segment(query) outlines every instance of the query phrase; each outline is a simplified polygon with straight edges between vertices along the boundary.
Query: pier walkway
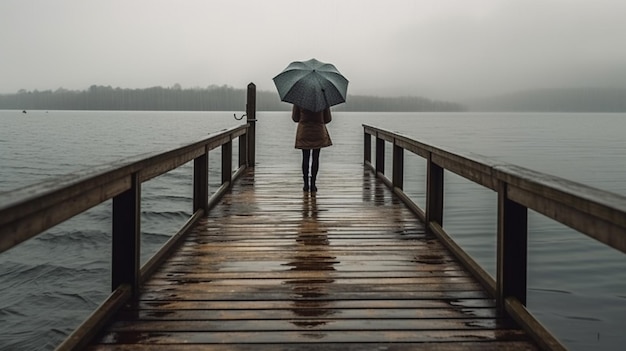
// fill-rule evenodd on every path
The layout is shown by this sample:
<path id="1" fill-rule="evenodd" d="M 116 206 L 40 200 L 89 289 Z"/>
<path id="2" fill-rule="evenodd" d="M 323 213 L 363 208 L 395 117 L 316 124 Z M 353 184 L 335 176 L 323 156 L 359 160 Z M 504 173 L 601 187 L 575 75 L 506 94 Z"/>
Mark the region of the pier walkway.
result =
<path id="1" fill-rule="evenodd" d="M 612 249 L 626 253 L 626 197 L 468 152 L 455 152 L 415 140 L 403 134 L 363 124 L 363 159 L 322 163 L 318 194 L 302 193 L 299 164 L 256 161 L 256 86 L 248 84 L 246 123 L 223 130 L 172 149 L 137 156 L 60 177 L 2 194 L 0 198 L 0 254 L 99 204 L 111 201 L 111 294 L 58 346 L 57 350 L 525 350 L 561 350 L 567 349 L 527 310 L 528 242 L 528 215 L 530 211 L 565 225 Z M 449 172 L 497 194 L 493 208 L 496 219 L 496 275 L 490 275 L 444 229 L 444 190 Z M 189 163 L 193 164 L 191 218 L 146 262 L 141 264 L 142 184 Z M 421 207 L 404 191 L 405 154 L 424 165 L 427 174 L 419 179 L 426 199 Z M 216 183 L 218 164 L 221 181 Z"/>
<path id="2" fill-rule="evenodd" d="M 423 224 L 373 172 L 358 164 L 348 165 L 322 164 L 317 194 L 302 193 L 299 171 L 264 165 L 247 169 L 220 202 L 194 226 L 169 259 L 143 284 L 137 297 L 119 311 L 110 325 L 90 345 L 89 350 L 466 350 L 537 350 L 528 335 L 511 320 L 498 314 L 495 301 L 434 236 L 426 232 Z"/>

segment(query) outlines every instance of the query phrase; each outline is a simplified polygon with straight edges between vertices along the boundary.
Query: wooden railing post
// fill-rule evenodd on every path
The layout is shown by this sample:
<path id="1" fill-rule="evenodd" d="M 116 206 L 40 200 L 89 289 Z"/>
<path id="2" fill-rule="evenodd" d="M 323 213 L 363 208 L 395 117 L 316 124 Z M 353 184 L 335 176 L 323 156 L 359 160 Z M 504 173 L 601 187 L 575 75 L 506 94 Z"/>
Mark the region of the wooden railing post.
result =
<path id="1" fill-rule="evenodd" d="M 500 181 L 498 192 L 498 223 L 497 246 L 497 304 L 500 311 L 504 312 L 504 306 L 505 298 L 510 297 L 515 297 L 524 305 L 526 305 L 527 283 L 527 215 L 528 211 L 527 208 L 509 199 L 507 195 L 507 184 Z"/>
<path id="2" fill-rule="evenodd" d="M 384 139 L 380 138 L 377 135 L 376 140 L 376 172 L 379 173 L 384 174 L 385 168 L 385 143 Z"/>
<path id="3" fill-rule="evenodd" d="M 404 157 L 404 149 L 396 144 L 395 140 L 394 138 L 393 151 L 393 169 L 392 178 L 393 186 L 400 189 L 403 189 Z"/>
<path id="4" fill-rule="evenodd" d="M 247 97 L 246 110 L 247 122 L 249 125 L 247 140 L 247 150 L 248 154 L 247 161 L 249 167 L 254 167 L 256 162 L 255 155 L 256 149 L 255 145 L 256 141 L 256 86 L 254 83 L 250 83 L 247 88 Z"/>
<path id="5" fill-rule="evenodd" d="M 112 219 L 112 291 L 123 284 L 130 284 L 134 295 L 138 294 L 140 265 L 140 194 L 141 184 L 137 173 L 132 173 L 131 188 L 113 198 Z"/>
<path id="6" fill-rule="evenodd" d="M 364 132 L 364 164 L 371 164 L 371 136 L 368 132 Z"/>
<path id="7" fill-rule="evenodd" d="M 427 183 L 426 206 L 426 223 L 435 222 L 442 226 L 443 226 L 443 213 L 444 191 L 444 169 L 432 161 L 432 155 L 430 152 L 427 162 Z"/>
<path id="8" fill-rule="evenodd" d="M 248 134 L 244 134 L 240 136 L 239 136 L 238 140 L 239 148 L 239 164 L 238 162 L 239 167 L 248 165 L 248 149 L 247 151 L 248 143 L 248 137 L 247 139 Z"/>
<path id="9" fill-rule="evenodd" d="M 226 184 L 226 183 L 230 184 L 232 179 L 232 140 L 222 145 L 222 184 Z"/>
<path id="10" fill-rule="evenodd" d="M 204 210 L 206 214 L 208 211 L 208 197 L 209 193 L 208 184 L 208 148 L 205 146 L 205 153 L 201 156 L 194 159 L 193 195 L 193 211 L 194 213 L 200 209 Z"/>

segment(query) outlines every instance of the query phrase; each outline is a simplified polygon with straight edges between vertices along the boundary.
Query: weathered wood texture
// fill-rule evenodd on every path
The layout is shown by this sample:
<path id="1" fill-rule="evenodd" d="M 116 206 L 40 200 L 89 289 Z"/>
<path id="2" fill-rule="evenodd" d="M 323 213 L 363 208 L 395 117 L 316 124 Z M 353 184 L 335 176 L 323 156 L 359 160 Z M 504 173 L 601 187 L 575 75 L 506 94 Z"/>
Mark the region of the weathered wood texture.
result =
<path id="1" fill-rule="evenodd" d="M 119 312 L 114 321 L 91 346 L 90 350 L 406 350 L 417 348 L 427 350 L 536 350 L 527 334 L 510 321 L 497 315 L 494 301 L 431 234 L 426 233 L 422 224 L 375 176 L 358 165 L 330 165 L 322 163 L 317 195 L 302 193 L 298 168 L 288 169 L 263 165 L 249 170 L 216 207 L 191 232 L 172 257 L 145 283 L 138 298 Z"/>

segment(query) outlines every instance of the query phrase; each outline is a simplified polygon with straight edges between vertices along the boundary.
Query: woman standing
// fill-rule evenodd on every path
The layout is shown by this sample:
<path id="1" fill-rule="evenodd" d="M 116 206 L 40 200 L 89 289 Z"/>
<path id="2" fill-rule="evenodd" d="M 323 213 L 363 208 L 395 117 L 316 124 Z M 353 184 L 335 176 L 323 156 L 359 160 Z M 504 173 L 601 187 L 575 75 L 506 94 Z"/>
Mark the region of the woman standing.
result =
<path id="1" fill-rule="evenodd" d="M 329 123 L 332 119 L 329 108 L 316 112 L 309 111 L 294 104 L 292 112 L 292 117 L 293 121 L 298 123 L 295 144 L 295 148 L 302 150 L 302 169 L 304 184 L 303 191 L 317 192 L 316 181 L 317 175 L 319 168 L 319 161 L 320 149 L 332 145 L 332 142 L 325 124 Z M 309 180 L 309 165 L 310 167 L 310 183 Z"/>

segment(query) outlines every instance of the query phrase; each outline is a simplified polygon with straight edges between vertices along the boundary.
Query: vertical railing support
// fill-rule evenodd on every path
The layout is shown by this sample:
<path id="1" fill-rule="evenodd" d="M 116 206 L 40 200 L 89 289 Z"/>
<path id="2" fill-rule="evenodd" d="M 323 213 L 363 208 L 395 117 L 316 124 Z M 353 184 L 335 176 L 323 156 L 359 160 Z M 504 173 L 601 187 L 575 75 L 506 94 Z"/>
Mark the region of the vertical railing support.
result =
<path id="1" fill-rule="evenodd" d="M 239 160 L 238 167 L 247 166 L 248 162 L 248 149 L 247 151 L 248 143 L 248 137 L 247 139 L 248 134 L 244 134 L 240 136 L 239 136 L 238 140 L 239 148 L 239 154 L 238 156 Z"/>
<path id="2" fill-rule="evenodd" d="M 130 284 L 134 295 L 138 294 L 139 287 L 140 257 L 140 190 L 141 186 L 137 173 L 132 173 L 131 188 L 113 198 L 112 207 L 112 291 L 123 284 Z"/>
<path id="3" fill-rule="evenodd" d="M 256 150 L 255 143 L 256 145 L 256 86 L 254 83 L 250 83 L 247 88 L 247 97 L 246 110 L 247 122 L 249 125 L 247 141 L 248 144 L 247 149 L 248 154 L 247 161 L 249 167 L 254 167 L 256 162 L 255 156 Z"/>
<path id="4" fill-rule="evenodd" d="M 368 132 L 364 132 L 364 164 L 371 164 L 371 136 Z"/>
<path id="5" fill-rule="evenodd" d="M 232 179 L 232 140 L 222 145 L 222 184 L 230 184 Z"/>
<path id="6" fill-rule="evenodd" d="M 376 137 L 376 172 L 379 173 L 384 174 L 385 168 L 385 141 L 377 136 Z"/>
<path id="7" fill-rule="evenodd" d="M 432 154 L 429 153 L 427 164 L 427 183 L 426 206 L 426 212 L 425 216 L 427 225 L 431 222 L 437 223 L 441 226 L 443 226 L 443 213 L 444 191 L 444 169 L 432 161 Z"/>
<path id="8" fill-rule="evenodd" d="M 498 192 L 498 223 L 497 246 L 497 304 L 500 312 L 504 312 L 504 306 L 505 298 L 510 297 L 515 297 L 524 305 L 526 305 L 527 283 L 527 242 L 528 222 L 527 220 L 528 212 L 527 208 L 509 199 L 507 194 L 508 186 L 505 182 L 500 182 Z"/>
<path id="9" fill-rule="evenodd" d="M 193 213 L 201 209 L 206 213 L 208 213 L 208 197 L 209 193 L 208 184 L 208 148 L 206 147 L 203 155 L 194 159 L 193 196 Z"/>
<path id="10" fill-rule="evenodd" d="M 403 184 L 404 162 L 404 149 L 396 144 L 395 140 L 394 138 L 393 151 L 393 166 L 392 181 L 395 188 L 403 189 Z"/>

